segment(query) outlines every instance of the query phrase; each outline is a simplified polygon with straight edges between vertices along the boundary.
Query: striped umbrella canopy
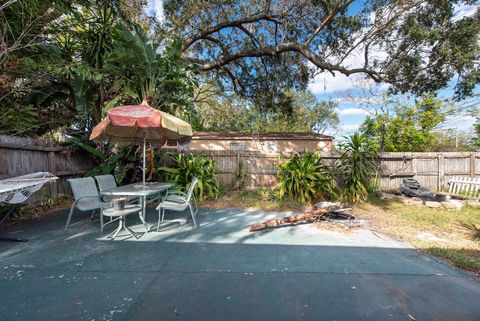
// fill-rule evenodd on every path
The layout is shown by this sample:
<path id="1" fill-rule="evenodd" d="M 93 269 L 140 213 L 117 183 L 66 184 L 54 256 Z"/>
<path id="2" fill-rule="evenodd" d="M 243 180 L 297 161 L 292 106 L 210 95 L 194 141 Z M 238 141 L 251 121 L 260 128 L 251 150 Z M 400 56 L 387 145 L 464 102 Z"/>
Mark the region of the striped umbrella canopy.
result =
<path id="1" fill-rule="evenodd" d="M 172 145 L 179 143 L 183 144 L 190 141 L 192 134 L 192 129 L 190 124 L 176 117 L 169 114 L 150 107 L 145 100 L 139 105 L 127 105 L 114 108 L 107 111 L 107 116 L 98 124 L 94 128 L 89 139 L 104 139 L 109 137 L 113 140 L 121 142 L 138 143 L 145 141 L 161 145 L 167 144 Z"/>
<path id="2" fill-rule="evenodd" d="M 143 144 L 143 183 L 145 183 L 145 146 L 146 142 L 157 144 L 161 146 L 167 143 L 168 146 L 174 146 L 190 142 L 192 134 L 192 130 L 191 125 L 184 121 L 167 113 L 155 109 L 148 105 L 147 101 L 143 101 L 140 105 L 127 105 L 114 108 L 107 111 L 107 116 L 98 124 L 94 127 L 90 136 L 90 140 L 110 138 L 115 141 L 125 143 Z"/>

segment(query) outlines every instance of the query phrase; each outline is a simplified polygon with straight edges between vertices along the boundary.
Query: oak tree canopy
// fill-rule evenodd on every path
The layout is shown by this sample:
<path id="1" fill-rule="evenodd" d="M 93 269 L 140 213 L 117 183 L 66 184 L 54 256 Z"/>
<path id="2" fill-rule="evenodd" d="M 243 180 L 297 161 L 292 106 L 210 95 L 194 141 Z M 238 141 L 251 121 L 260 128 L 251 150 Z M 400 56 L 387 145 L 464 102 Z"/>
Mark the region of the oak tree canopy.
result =
<path id="1" fill-rule="evenodd" d="M 268 72 L 268 63 L 285 56 L 296 57 L 292 62 L 299 74 L 306 68 L 313 66 L 318 70 L 335 74 L 339 73 L 349 76 L 359 74 L 375 81 L 392 84 L 392 90 L 399 92 L 413 91 L 419 95 L 446 87 L 453 78 L 456 82 L 455 91 L 457 99 L 469 95 L 480 80 L 480 48 L 479 44 L 480 16 L 479 8 L 472 16 L 458 18 L 455 14 L 455 8 L 462 5 L 476 5 L 476 0 L 372 0 L 364 1 L 342 0 L 262 0 L 228 1 L 168 0 L 164 2 L 166 25 L 184 37 L 182 49 L 185 58 L 194 63 L 201 71 L 213 71 L 224 80 L 229 80 L 237 90 L 252 76 Z"/>

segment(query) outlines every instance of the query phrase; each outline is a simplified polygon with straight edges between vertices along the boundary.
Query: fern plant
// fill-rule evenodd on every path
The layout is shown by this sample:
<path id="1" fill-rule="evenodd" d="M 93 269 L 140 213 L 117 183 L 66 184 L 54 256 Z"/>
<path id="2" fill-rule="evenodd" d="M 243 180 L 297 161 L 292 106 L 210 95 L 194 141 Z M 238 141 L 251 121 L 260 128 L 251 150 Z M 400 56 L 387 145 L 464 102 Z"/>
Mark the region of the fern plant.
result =
<path id="1" fill-rule="evenodd" d="M 300 154 L 295 154 L 291 159 L 280 164 L 277 173 L 277 179 L 278 183 L 274 188 L 278 193 L 281 198 L 286 196 L 294 198 L 302 202 L 309 202 L 315 199 L 320 198 L 329 199 L 336 196 L 336 183 L 335 178 L 331 170 L 321 162 L 321 155 L 317 152 L 307 152 Z"/>
<path id="2" fill-rule="evenodd" d="M 179 188 L 187 191 L 189 188 L 192 181 L 196 176 L 199 180 L 195 188 L 195 194 L 201 202 L 208 197 L 217 198 L 220 194 L 220 186 L 214 173 L 217 171 L 216 162 L 202 155 L 194 155 L 191 153 L 181 153 L 177 154 L 173 153 L 166 153 L 166 156 L 172 159 L 174 163 L 171 167 L 164 166 L 158 167 L 159 174 L 165 174 L 168 181 L 175 183 Z"/>
<path id="3" fill-rule="evenodd" d="M 376 162 L 378 154 L 378 148 L 376 144 L 368 140 L 366 136 L 356 133 L 349 137 L 345 137 L 346 140 L 339 145 L 340 148 L 343 152 L 340 158 L 338 167 L 342 190 L 341 195 L 342 199 L 353 203 L 365 200 L 378 175 L 378 167 Z"/>

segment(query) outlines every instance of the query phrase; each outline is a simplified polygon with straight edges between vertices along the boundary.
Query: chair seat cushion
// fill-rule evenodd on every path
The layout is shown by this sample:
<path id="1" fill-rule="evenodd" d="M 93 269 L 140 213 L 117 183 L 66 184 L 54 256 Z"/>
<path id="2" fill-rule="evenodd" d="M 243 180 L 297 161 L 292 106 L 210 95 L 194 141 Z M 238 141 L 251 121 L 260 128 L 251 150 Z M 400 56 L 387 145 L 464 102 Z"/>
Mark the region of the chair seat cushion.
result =
<path id="1" fill-rule="evenodd" d="M 86 211 L 98 209 L 102 206 L 102 204 L 99 199 L 98 197 L 92 196 L 93 197 L 89 197 L 82 199 L 80 199 L 77 204 L 78 209 L 82 211 Z"/>
<path id="2" fill-rule="evenodd" d="M 184 196 L 178 195 L 167 195 L 165 199 L 167 201 L 178 203 L 186 203 L 186 200 Z"/>
<path id="3" fill-rule="evenodd" d="M 188 205 L 184 200 L 183 203 L 179 203 L 179 201 L 177 200 L 169 200 L 167 199 L 159 203 L 158 207 L 157 205 L 157 210 L 162 208 L 170 210 L 178 211 L 182 211 L 186 209 Z"/>

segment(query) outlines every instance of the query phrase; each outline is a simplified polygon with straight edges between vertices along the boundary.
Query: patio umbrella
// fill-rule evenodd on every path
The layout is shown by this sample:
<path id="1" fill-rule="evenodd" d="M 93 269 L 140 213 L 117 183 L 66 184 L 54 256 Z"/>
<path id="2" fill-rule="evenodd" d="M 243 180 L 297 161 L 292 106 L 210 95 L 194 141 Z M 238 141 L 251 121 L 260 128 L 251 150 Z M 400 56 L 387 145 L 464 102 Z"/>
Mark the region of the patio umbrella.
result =
<path id="1" fill-rule="evenodd" d="M 135 143 L 139 144 L 143 142 L 143 185 L 145 184 L 146 156 L 145 157 L 146 141 L 163 146 L 166 142 L 168 146 L 173 146 L 187 143 L 191 140 L 192 132 L 191 125 L 184 121 L 167 113 L 160 111 L 149 106 L 146 100 L 139 105 L 127 105 L 114 108 L 107 111 L 107 116 L 98 124 L 93 129 L 89 140 L 102 139 L 109 137 L 118 142 Z"/>

